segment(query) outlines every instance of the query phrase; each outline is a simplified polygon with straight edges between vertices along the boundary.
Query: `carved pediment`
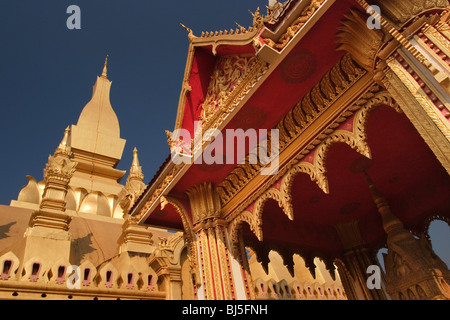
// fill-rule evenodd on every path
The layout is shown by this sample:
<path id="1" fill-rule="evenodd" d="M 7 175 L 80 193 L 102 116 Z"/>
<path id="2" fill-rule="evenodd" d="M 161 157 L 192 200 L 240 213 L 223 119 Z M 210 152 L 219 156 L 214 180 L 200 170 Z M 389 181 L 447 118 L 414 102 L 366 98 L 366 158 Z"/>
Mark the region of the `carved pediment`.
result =
<path id="1" fill-rule="evenodd" d="M 371 4 L 379 6 L 383 15 L 384 16 L 393 22 L 398 25 L 402 25 L 410 19 L 421 13 L 429 10 L 441 8 L 442 9 L 446 8 L 449 4 L 447 0 L 381 0 L 371 1 Z"/>

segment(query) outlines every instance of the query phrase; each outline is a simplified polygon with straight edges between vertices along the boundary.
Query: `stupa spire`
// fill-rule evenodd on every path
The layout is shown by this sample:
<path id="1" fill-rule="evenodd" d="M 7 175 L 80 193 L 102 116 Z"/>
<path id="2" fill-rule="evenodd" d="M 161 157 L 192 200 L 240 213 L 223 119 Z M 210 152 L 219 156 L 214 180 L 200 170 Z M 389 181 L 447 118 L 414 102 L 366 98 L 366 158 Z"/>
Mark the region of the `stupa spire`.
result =
<path id="1" fill-rule="evenodd" d="M 138 151 L 136 146 L 133 151 L 133 159 L 129 174 L 125 186 L 122 190 L 119 195 L 119 203 L 125 214 L 127 214 L 137 199 L 142 193 L 146 189 L 146 184 L 143 182 L 144 176 L 142 172 L 142 168 L 139 163 L 138 155 Z"/>
<path id="2" fill-rule="evenodd" d="M 117 166 L 122 157 L 126 141 L 120 137 L 120 128 L 118 118 L 112 107 L 110 99 L 110 91 L 112 82 L 107 78 L 108 56 L 106 56 L 102 74 L 96 77 L 92 92 L 92 97 L 89 102 L 85 105 L 78 119 L 77 125 L 71 125 L 70 140 L 70 145 L 74 160 L 79 162 L 78 170 L 71 181 L 72 188 L 83 188 L 90 192 L 105 190 L 101 192 L 111 194 L 116 194 L 120 191 L 122 187 L 119 183 L 127 171 L 118 170 Z"/>
<path id="3" fill-rule="evenodd" d="M 424 235 L 416 237 L 409 231 L 405 229 L 401 221 L 391 211 L 386 199 L 376 187 L 374 183 L 367 173 L 364 172 L 374 201 L 381 216 L 383 227 L 387 235 L 386 243 L 388 251 L 383 256 L 385 266 L 386 290 L 392 299 L 397 300 L 404 300 L 406 296 L 410 299 L 417 299 L 417 297 L 422 300 L 445 296 L 446 298 L 450 297 L 450 293 L 447 288 L 450 281 L 450 274 L 446 265 L 434 252 L 430 243 Z"/>
<path id="4" fill-rule="evenodd" d="M 105 78 L 107 78 L 107 70 L 108 54 L 105 59 L 104 65 L 102 73 L 102 77 Z"/>
<path id="5" fill-rule="evenodd" d="M 84 107 L 79 117 L 77 124 L 71 128 L 71 143 L 72 151 L 76 154 L 79 149 L 85 156 L 88 152 L 95 158 L 99 156 L 98 161 L 104 164 L 105 156 L 111 161 L 111 166 L 115 167 L 122 156 L 125 140 L 120 138 L 120 128 L 118 119 L 111 105 L 110 96 L 111 81 L 107 77 L 108 55 L 105 60 L 102 76 L 98 76 L 93 88 L 92 98 Z"/>
<path id="6" fill-rule="evenodd" d="M 135 147 L 133 151 L 133 159 L 132 164 L 130 170 L 129 178 L 132 179 L 134 178 L 139 180 L 142 181 L 144 177 L 142 172 L 142 168 L 139 163 L 138 155 L 138 151 L 136 147 Z"/>
<path id="7" fill-rule="evenodd" d="M 401 237 L 406 235 L 406 237 L 410 236 L 409 232 L 406 231 L 401 221 L 392 213 L 389 205 L 387 201 L 377 188 L 375 184 L 369 175 L 365 171 L 364 173 L 371 193 L 374 201 L 381 216 L 382 220 L 383 227 L 389 238 L 390 237 Z"/>
<path id="8" fill-rule="evenodd" d="M 70 136 L 70 127 L 68 126 L 65 130 L 64 136 L 62 140 L 57 148 L 55 152 L 55 155 L 60 154 L 69 156 L 71 155 Z"/>

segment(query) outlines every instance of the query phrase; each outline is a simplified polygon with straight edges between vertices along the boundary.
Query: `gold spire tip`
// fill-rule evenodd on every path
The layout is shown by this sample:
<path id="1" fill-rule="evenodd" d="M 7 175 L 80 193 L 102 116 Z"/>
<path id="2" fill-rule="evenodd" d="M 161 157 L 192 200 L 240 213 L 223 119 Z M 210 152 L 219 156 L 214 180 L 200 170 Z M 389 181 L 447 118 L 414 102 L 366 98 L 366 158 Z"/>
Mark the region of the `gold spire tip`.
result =
<path id="1" fill-rule="evenodd" d="M 181 22 L 180 24 L 181 26 L 191 34 L 193 33 L 192 29 L 191 29 L 183 24 Z"/>
<path id="2" fill-rule="evenodd" d="M 107 55 L 105 59 L 103 70 L 102 75 L 102 77 L 107 78 L 107 70 L 108 56 L 110 55 Z"/>

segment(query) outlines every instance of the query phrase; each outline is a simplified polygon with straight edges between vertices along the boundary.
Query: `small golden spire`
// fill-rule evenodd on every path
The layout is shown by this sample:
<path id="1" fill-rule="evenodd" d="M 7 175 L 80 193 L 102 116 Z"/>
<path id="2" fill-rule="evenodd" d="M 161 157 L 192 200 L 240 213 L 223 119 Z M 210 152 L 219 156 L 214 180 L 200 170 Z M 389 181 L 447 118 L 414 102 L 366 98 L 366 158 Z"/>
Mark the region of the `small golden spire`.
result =
<path id="1" fill-rule="evenodd" d="M 105 59 L 103 70 L 102 75 L 102 77 L 107 78 L 107 69 L 108 55 L 107 55 Z"/>
<path id="2" fill-rule="evenodd" d="M 133 159 L 132 166 L 139 167 L 138 151 L 136 147 L 135 147 L 133 151 Z"/>
<path id="3" fill-rule="evenodd" d="M 133 159 L 132 164 L 130 170 L 129 179 L 137 179 L 142 181 L 144 178 L 144 176 L 142 172 L 142 168 L 139 163 L 138 155 L 138 151 L 136 147 L 135 147 L 133 151 Z"/>
<path id="4" fill-rule="evenodd" d="M 62 140 L 57 148 L 55 152 L 55 155 L 60 154 L 70 156 L 71 152 L 70 139 L 70 127 L 68 126 L 65 130 L 64 136 Z"/>

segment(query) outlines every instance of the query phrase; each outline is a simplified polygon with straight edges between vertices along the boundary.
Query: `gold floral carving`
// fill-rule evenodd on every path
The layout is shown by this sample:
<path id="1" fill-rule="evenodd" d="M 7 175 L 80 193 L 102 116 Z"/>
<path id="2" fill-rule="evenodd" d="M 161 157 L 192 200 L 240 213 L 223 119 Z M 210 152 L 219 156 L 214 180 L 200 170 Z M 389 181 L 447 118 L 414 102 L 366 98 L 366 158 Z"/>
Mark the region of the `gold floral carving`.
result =
<path id="1" fill-rule="evenodd" d="M 253 56 L 246 57 L 242 56 L 229 56 L 227 57 L 219 57 L 212 75 L 205 100 L 202 106 L 202 111 L 200 117 L 204 129 L 211 128 L 215 128 L 222 122 L 225 115 L 231 112 L 256 83 L 260 76 L 266 72 L 268 67 L 267 63 L 260 61 L 257 57 Z"/>
<path id="2" fill-rule="evenodd" d="M 448 39 L 435 28 L 432 26 L 428 24 L 426 24 L 422 30 L 427 37 L 434 43 L 438 45 L 439 49 L 442 50 L 447 57 L 450 56 L 450 44 L 449 39 Z"/>
<path id="3" fill-rule="evenodd" d="M 232 91 L 232 92 L 228 94 L 226 99 L 222 100 L 218 108 L 214 113 L 211 108 L 210 111 L 207 115 L 207 121 L 202 123 L 202 127 L 199 127 L 195 134 L 193 141 L 197 141 L 202 142 L 195 145 L 191 148 L 193 154 L 197 154 L 205 142 L 203 132 L 209 129 L 214 129 L 218 128 L 229 114 L 238 106 L 269 68 L 269 64 L 256 59 L 253 66 L 246 75 Z"/>
<path id="4" fill-rule="evenodd" d="M 394 57 L 390 57 L 387 62 L 388 65 L 395 74 L 399 77 L 410 92 L 423 108 L 427 114 L 433 121 L 447 139 L 450 142 L 450 129 L 448 121 L 444 120 L 444 117 L 438 113 L 437 109 L 432 101 L 428 97 L 421 87 L 417 83 L 406 71 Z"/>
<path id="5" fill-rule="evenodd" d="M 228 56 L 226 57 L 219 57 L 217 61 L 216 66 L 212 74 L 206 97 L 202 107 L 202 112 L 200 118 L 202 121 L 207 122 L 210 117 L 219 109 L 224 106 L 224 103 L 231 93 L 248 73 L 256 61 L 256 57 Z"/>
<path id="6" fill-rule="evenodd" d="M 402 110 L 410 120 L 446 170 L 450 173 L 450 130 L 442 116 L 437 114 L 436 108 L 432 102 L 414 80 L 408 72 L 403 69 L 399 62 L 391 56 L 387 62 L 390 68 L 386 73 L 384 81 L 386 88 L 399 103 Z"/>
<path id="7" fill-rule="evenodd" d="M 253 22 L 253 27 L 257 29 L 259 29 L 263 27 L 264 23 L 264 17 L 262 17 L 260 13 L 260 9 L 259 6 L 255 12 L 256 13 L 249 12 L 252 14 Z"/>
<path id="8" fill-rule="evenodd" d="M 379 6 L 384 15 L 389 19 L 400 26 L 409 20 L 426 11 L 434 9 L 443 9 L 447 8 L 449 4 L 447 0 L 377 0 L 371 3 Z"/>
<path id="9" fill-rule="evenodd" d="M 268 25 L 273 25 L 277 23 L 278 19 L 279 18 L 283 16 L 283 11 L 284 11 L 289 7 L 290 1 L 286 1 L 283 3 L 277 1 L 271 6 L 266 6 L 267 11 L 267 15 L 264 19 L 264 23 Z"/>
<path id="10" fill-rule="evenodd" d="M 321 113 L 328 108 L 367 72 L 353 61 L 348 53 L 314 86 L 312 90 L 293 107 L 276 127 L 279 131 L 279 136 L 280 152 L 293 141 L 302 134 Z M 248 160 L 249 155 L 245 163 L 237 166 L 216 188 L 223 206 L 243 187 L 255 176 L 260 172 L 261 167 L 261 163 L 251 164 Z M 322 188 L 325 185 L 321 176 L 318 172 L 314 174 Z M 309 168 L 306 164 L 303 169 L 308 172 Z"/>
<path id="11" fill-rule="evenodd" d="M 189 197 L 192 214 L 192 219 L 194 225 L 204 220 L 209 219 L 220 218 L 221 214 L 221 205 L 220 200 L 211 183 L 203 183 L 198 185 L 197 185 L 186 191 L 186 193 Z"/>
<path id="12" fill-rule="evenodd" d="M 277 50 L 281 51 L 305 24 L 311 17 L 320 7 L 326 0 L 312 0 L 308 7 L 305 8 L 297 19 L 292 23 L 290 27 L 288 27 L 285 33 L 276 41 L 269 38 L 264 38 L 265 43 L 269 46 Z"/>
<path id="13" fill-rule="evenodd" d="M 441 17 L 440 21 L 437 22 L 436 26 L 437 30 L 443 34 L 446 38 L 450 40 L 450 24 L 449 26 L 450 11 L 447 9 L 441 13 Z"/>
<path id="14" fill-rule="evenodd" d="M 44 178 L 47 179 L 51 177 L 56 176 L 61 179 L 69 181 L 73 174 L 74 174 L 77 163 L 70 160 L 69 158 L 56 156 L 49 156 L 48 161 L 44 170 Z"/>
<path id="15" fill-rule="evenodd" d="M 378 20 L 383 30 L 399 43 L 417 59 L 421 63 L 433 72 L 435 75 L 438 71 L 424 55 L 408 40 L 406 36 L 402 33 L 388 20 L 380 12 L 372 10 L 372 17 Z M 370 7 L 366 0 L 355 0 L 367 11 Z M 410 5 L 408 1 L 402 0 L 393 0 L 401 2 L 403 6 L 406 5 Z M 427 4 L 423 9 L 425 10 L 425 8 L 430 9 Z M 428 2 L 430 3 L 434 1 L 432 0 Z M 448 5 L 447 0 L 442 0 L 445 1 Z M 437 1 L 443 1 L 441 0 L 434 0 Z M 417 2 L 415 1 L 415 7 Z M 380 65 L 384 65 L 383 63 Z"/>
<path id="16" fill-rule="evenodd" d="M 345 15 L 345 19 L 339 29 L 340 31 L 337 35 L 339 45 L 338 50 L 343 50 L 349 52 L 354 60 L 368 71 L 372 71 L 375 69 L 375 65 L 377 54 L 383 42 L 384 35 L 381 30 L 367 28 L 366 24 L 367 16 L 359 11 L 355 10 L 350 10 L 350 13 Z"/>

